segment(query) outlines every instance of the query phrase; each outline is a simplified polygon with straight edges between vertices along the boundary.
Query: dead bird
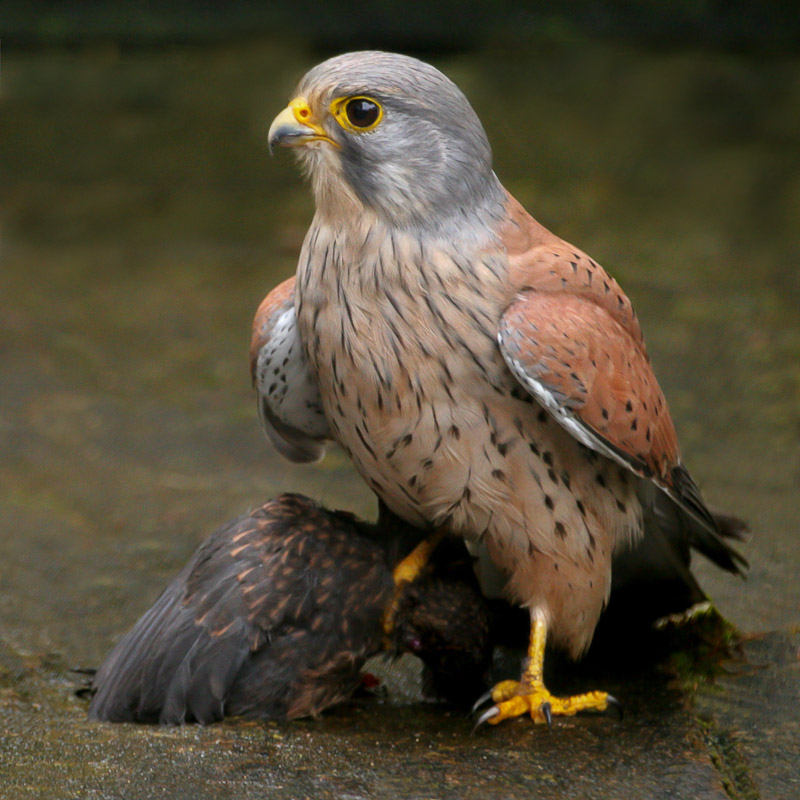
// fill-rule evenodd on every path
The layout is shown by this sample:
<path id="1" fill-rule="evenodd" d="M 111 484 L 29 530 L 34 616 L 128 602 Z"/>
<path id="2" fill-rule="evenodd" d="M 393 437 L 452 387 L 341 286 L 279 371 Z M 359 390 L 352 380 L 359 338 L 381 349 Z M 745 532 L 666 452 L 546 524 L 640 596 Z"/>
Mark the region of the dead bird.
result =
<path id="1" fill-rule="evenodd" d="M 494 644 L 523 644 L 527 627 L 524 616 L 510 616 L 507 604 L 487 603 L 479 593 L 471 559 L 461 542 L 450 538 L 440 543 L 423 575 L 401 589 L 390 642 L 383 641 L 383 616 L 394 594 L 392 567 L 425 535 L 382 508 L 377 525 L 364 522 L 347 512 L 326 510 L 304 496 L 285 494 L 226 524 L 213 533 L 127 635 L 116 646 L 91 681 L 90 719 L 175 724 L 190 722 L 210 723 L 226 716 L 285 719 L 319 715 L 325 709 L 349 699 L 361 683 L 361 670 L 367 658 L 387 648 L 393 655 L 411 651 L 424 661 L 424 694 L 466 705 L 485 687 Z M 615 559 L 615 582 L 602 629 L 615 631 L 647 626 L 664 614 L 677 613 L 706 598 L 689 570 L 691 539 L 679 516 L 672 520 L 665 513 L 648 522 L 657 533 Z M 735 518 L 718 515 L 720 526 L 730 538 L 741 538 L 746 526 Z"/>
<path id="2" fill-rule="evenodd" d="M 430 676 L 425 684 L 439 695 L 462 698 L 464 687 L 479 687 L 491 656 L 488 611 L 473 582 L 470 560 L 447 557 L 447 567 L 437 573 L 436 560 L 420 579 L 405 587 L 399 599 L 400 609 L 390 642 L 384 642 L 383 615 L 395 592 L 391 567 L 424 535 L 384 510 L 375 526 L 344 512 L 325 509 L 302 495 L 285 494 L 217 529 L 122 640 L 118 643 L 92 679 L 89 719 L 175 724 L 190 722 L 210 723 L 228 716 L 269 719 L 291 719 L 319 715 L 323 710 L 349 699 L 361 683 L 361 670 L 367 658 L 387 647 L 393 655 L 410 650 L 422 659 Z"/>

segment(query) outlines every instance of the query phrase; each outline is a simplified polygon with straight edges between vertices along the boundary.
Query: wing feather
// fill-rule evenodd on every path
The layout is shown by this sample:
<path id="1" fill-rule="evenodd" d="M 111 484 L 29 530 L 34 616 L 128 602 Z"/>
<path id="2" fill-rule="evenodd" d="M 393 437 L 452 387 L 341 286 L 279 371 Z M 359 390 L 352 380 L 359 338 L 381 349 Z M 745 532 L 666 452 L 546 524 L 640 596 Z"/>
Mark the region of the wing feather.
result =
<path id="1" fill-rule="evenodd" d="M 294 302 L 295 277 L 291 277 L 271 291 L 260 305 L 253 323 L 250 352 L 251 374 L 258 397 L 258 410 L 263 429 L 278 451 L 290 461 L 305 463 L 319 460 L 325 453 L 325 442 L 330 436 L 316 380 L 309 369 L 296 325 Z"/>
<path id="2" fill-rule="evenodd" d="M 506 221 L 498 233 L 508 256 L 509 276 L 517 294 L 502 316 L 497 336 L 501 351 L 515 378 L 580 442 L 655 484 L 695 522 L 696 537 L 718 564 L 732 571 L 739 571 L 745 560 L 721 538 L 720 525 L 708 509 L 697 486 L 680 459 L 675 429 L 663 394 L 652 369 L 640 327 L 630 301 L 613 278 L 589 256 L 551 233 L 534 219 L 509 194 Z"/>
<path id="3" fill-rule="evenodd" d="M 580 441 L 640 475 L 667 486 L 672 484 L 671 470 L 679 465 L 676 434 L 663 394 L 655 378 L 649 360 L 623 327 L 602 308 L 588 299 L 565 293 L 526 291 L 503 314 L 498 338 L 503 355 L 518 380 Z"/>

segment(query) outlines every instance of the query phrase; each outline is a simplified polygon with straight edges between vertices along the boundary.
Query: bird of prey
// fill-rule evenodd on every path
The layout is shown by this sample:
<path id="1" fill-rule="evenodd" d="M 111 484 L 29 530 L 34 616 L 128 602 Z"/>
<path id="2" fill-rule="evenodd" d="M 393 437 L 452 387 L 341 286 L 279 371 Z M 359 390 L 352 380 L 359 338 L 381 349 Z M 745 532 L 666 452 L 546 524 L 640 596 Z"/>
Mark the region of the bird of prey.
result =
<path id="1" fill-rule="evenodd" d="M 503 576 L 508 594 L 531 614 L 529 657 L 520 680 L 500 683 L 491 691 L 494 704 L 480 719 L 494 723 L 528 712 L 537 723 L 585 709 L 605 710 L 610 698 L 603 692 L 555 698 L 542 679 L 545 641 L 577 658 L 587 649 L 610 590 L 612 556 L 643 540 L 645 517 L 679 521 L 691 544 L 730 572 L 740 572 L 745 560 L 726 542 L 680 457 L 673 421 L 651 365 L 637 317 L 621 287 L 593 258 L 540 225 L 505 189 L 493 171 L 491 149 L 479 119 L 460 89 L 437 69 L 414 58 L 372 50 L 333 57 L 310 70 L 269 130 L 269 147 L 293 147 L 312 186 L 317 211 L 303 243 L 296 276 L 268 295 L 256 317 L 252 361 L 263 425 L 281 452 L 296 461 L 314 461 L 323 455 L 326 440 L 336 440 L 387 507 L 408 522 L 481 545 Z"/>
<path id="2" fill-rule="evenodd" d="M 220 527 L 197 551 L 151 607 L 111 652 L 92 680 L 89 717 L 94 720 L 208 724 L 227 716 L 285 719 L 319 715 L 324 709 L 347 700 L 360 685 L 363 662 L 383 649 L 383 615 L 394 594 L 391 566 L 422 534 L 385 513 L 377 525 L 369 525 L 344 512 L 326 510 L 301 495 L 285 494 Z M 444 699 L 462 699 L 461 683 L 480 688 L 491 654 L 488 610 L 476 587 L 470 583 L 462 568 L 437 563 L 401 592 L 393 635 L 387 645 L 391 653 L 413 652 L 425 662 L 428 685 Z"/>

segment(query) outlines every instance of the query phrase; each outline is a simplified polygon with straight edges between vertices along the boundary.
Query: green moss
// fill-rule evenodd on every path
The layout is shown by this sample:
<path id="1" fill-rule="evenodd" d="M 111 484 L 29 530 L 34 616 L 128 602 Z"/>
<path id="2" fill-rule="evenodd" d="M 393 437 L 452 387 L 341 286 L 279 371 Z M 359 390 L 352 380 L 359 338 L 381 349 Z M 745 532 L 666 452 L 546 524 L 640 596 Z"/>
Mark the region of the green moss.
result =
<path id="1" fill-rule="evenodd" d="M 749 766 L 738 750 L 735 740 L 730 733 L 719 730 L 713 721 L 697 720 L 697 728 L 698 734 L 716 769 L 726 793 L 733 800 L 759 800 L 760 794 L 751 776 Z"/>
<path id="2" fill-rule="evenodd" d="M 709 604 L 696 609 L 688 615 L 671 618 L 662 626 L 670 639 L 670 653 L 665 666 L 675 677 L 681 689 L 691 695 L 699 684 L 713 684 L 716 678 L 725 673 L 727 663 L 736 658 L 742 635 L 735 626 L 723 617 L 713 605 Z"/>

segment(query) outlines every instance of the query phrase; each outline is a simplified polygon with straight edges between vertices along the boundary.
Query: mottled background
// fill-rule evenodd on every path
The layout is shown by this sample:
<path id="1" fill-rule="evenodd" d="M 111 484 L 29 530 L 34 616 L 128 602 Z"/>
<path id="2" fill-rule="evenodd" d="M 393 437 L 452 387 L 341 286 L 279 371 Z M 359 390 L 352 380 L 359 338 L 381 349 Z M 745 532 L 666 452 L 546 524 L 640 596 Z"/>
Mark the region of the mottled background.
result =
<path id="1" fill-rule="evenodd" d="M 743 583 L 698 562 L 698 571 L 723 612 L 745 632 L 791 637 L 800 625 L 800 549 L 797 520 L 800 478 L 800 16 L 790 3 L 478 3 L 310 3 L 223 3 L 3 3 L 0 153 L 3 232 L 0 287 L 0 781 L 18 797 L 163 796 L 185 783 L 186 796 L 259 796 L 271 785 L 274 796 L 422 796 L 425 785 L 437 796 L 471 796 L 459 780 L 488 796 L 528 796 L 572 786 L 576 796 L 594 796 L 590 777 L 563 759 L 606 757 L 604 783 L 620 792 L 633 777 L 619 763 L 646 739 L 599 722 L 567 723 L 569 758 L 530 725 L 469 740 L 469 722 L 429 709 L 343 711 L 316 726 L 227 726 L 178 732 L 87 724 L 68 667 L 96 664 L 213 527 L 282 490 L 296 490 L 369 516 L 374 502 L 336 450 L 320 466 L 299 468 L 280 461 L 259 432 L 248 372 L 249 324 L 258 302 L 276 282 L 292 273 L 312 204 L 288 154 L 267 157 L 265 130 L 305 69 L 335 51 L 377 46 L 421 54 L 461 84 L 487 127 L 502 182 L 547 226 L 588 251 L 617 277 L 635 303 L 689 463 L 711 504 L 751 519 L 750 578 Z M 657 776 L 639 796 L 655 796 L 688 750 L 709 787 L 725 785 L 690 712 L 654 733 L 667 749 L 643 748 L 640 779 Z M 418 785 L 392 773 L 392 752 L 415 753 L 421 748 Z M 658 717 L 630 684 L 645 734 Z M 763 781 L 745 730 L 743 762 Z M 789 743 L 788 728 L 761 723 L 752 742 L 769 729 Z M 371 747 L 383 754 L 380 768 L 362 761 Z M 330 781 L 302 772 L 323 761 Z M 528 760 L 516 762 L 515 737 L 524 743 Z M 798 692 L 791 645 L 787 651 L 793 691 Z M 280 757 L 281 736 L 295 747 Z M 329 762 L 341 750 L 341 775 Z M 737 717 L 724 730 L 736 740 Z M 487 773 L 486 758 L 505 765 Z"/>

